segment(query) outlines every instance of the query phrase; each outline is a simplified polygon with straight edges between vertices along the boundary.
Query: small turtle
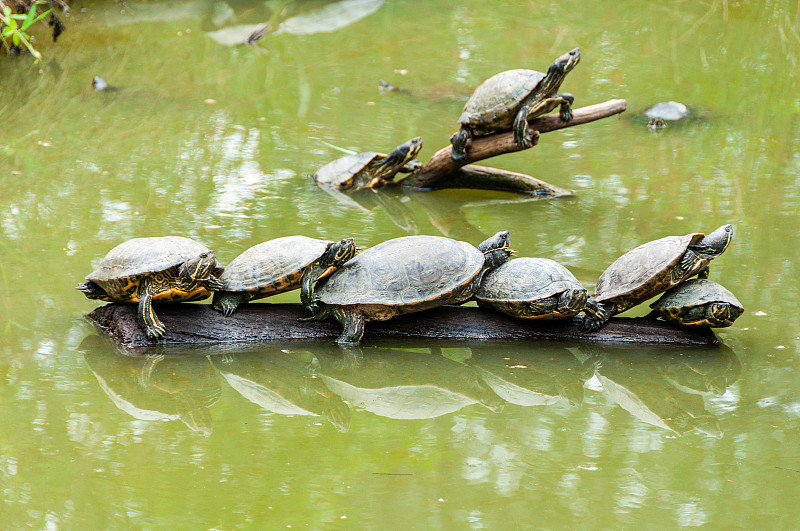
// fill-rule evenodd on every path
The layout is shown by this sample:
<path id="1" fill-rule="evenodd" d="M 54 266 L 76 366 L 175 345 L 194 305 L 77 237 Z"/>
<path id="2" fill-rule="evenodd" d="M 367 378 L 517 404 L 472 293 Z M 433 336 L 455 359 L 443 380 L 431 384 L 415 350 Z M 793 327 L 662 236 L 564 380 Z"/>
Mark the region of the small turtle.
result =
<path id="1" fill-rule="evenodd" d="M 528 319 L 559 319 L 572 317 L 584 309 L 588 295 L 586 290 L 569 270 L 554 260 L 543 258 L 518 258 L 509 261 L 486 274 L 475 296 L 479 306 L 496 309 L 510 316 Z"/>
<path id="2" fill-rule="evenodd" d="M 321 168 L 312 176 L 319 185 L 335 188 L 339 190 L 356 190 L 364 188 L 377 188 L 392 182 L 398 172 L 410 173 L 421 167 L 421 163 L 413 160 L 419 152 L 422 146 L 422 141 L 421 137 L 416 137 L 398 146 L 388 155 L 375 152 L 366 152 L 347 155 L 331 162 Z"/>
<path id="3" fill-rule="evenodd" d="M 215 253 L 194 240 L 178 236 L 160 237 L 135 238 L 122 243 L 108 252 L 95 271 L 86 277 L 87 282 L 79 284 L 76 288 L 84 293 L 88 298 L 112 302 L 138 303 L 138 316 L 140 324 L 150 339 L 162 339 L 166 329 L 153 310 L 152 303 L 159 301 L 192 301 L 206 298 L 224 285 L 215 275 L 223 270 L 217 263 Z"/>
<path id="4" fill-rule="evenodd" d="M 682 236 L 669 236 L 644 244 L 621 256 L 604 271 L 597 282 L 594 295 L 587 301 L 583 329 L 591 331 L 599 329 L 612 316 L 625 311 L 685 281 L 696 274 L 700 278 L 708 278 L 708 262 L 720 255 L 729 245 L 733 236 L 733 227 L 727 223 L 706 236 L 701 233 L 693 233 Z"/>
<path id="5" fill-rule="evenodd" d="M 569 93 L 557 93 L 566 75 L 579 63 L 581 55 L 578 47 L 556 59 L 545 74 L 534 70 L 518 69 L 501 72 L 484 81 L 475 91 L 465 105 L 461 116 L 458 121 L 461 125 L 460 131 L 451 137 L 452 149 L 452 159 L 459 164 L 466 159 L 466 147 L 473 135 L 484 135 L 499 131 L 513 129 L 515 143 L 522 148 L 532 146 L 528 133 L 528 120 L 544 115 L 560 106 L 560 116 L 563 121 L 570 121 L 572 117 L 571 106 L 575 97 Z"/>
<path id="6" fill-rule="evenodd" d="M 729 327 L 744 311 L 742 303 L 727 289 L 721 285 L 708 279 L 693 279 L 667 291 L 662 297 L 650 305 L 653 310 L 650 316 L 659 317 L 670 322 L 686 326 L 711 327 Z"/>
<path id="7" fill-rule="evenodd" d="M 222 288 L 214 294 L 212 307 L 227 316 L 231 315 L 241 303 L 301 288 L 301 300 L 307 307 L 310 300 L 311 287 L 315 281 L 328 275 L 356 254 L 356 246 L 354 240 L 349 238 L 336 242 L 315 239 L 303 236 L 289 236 L 271 240 L 249 248 L 232 261 L 226 268 L 220 279 L 224 284 Z"/>
<path id="8" fill-rule="evenodd" d="M 389 240 L 364 251 L 315 287 L 314 302 L 316 306 L 315 314 L 308 320 L 322 320 L 332 315 L 343 326 L 344 331 L 337 341 L 340 345 L 357 344 L 363 336 L 365 321 L 386 320 L 398 315 L 420 311 L 452 303 L 459 304 L 470 298 L 477 290 L 484 274 L 507 260 L 512 253 L 508 246 L 508 231 L 503 231 L 484 241 L 477 249 L 468 243 L 437 236 L 410 236 Z"/>

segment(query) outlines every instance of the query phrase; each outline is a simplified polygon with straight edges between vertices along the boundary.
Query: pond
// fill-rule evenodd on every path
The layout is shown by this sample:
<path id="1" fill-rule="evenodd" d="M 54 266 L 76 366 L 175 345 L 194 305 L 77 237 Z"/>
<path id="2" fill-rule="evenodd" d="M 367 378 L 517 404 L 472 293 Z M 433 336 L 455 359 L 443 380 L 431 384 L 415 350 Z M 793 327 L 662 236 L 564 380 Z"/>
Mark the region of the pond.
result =
<path id="1" fill-rule="evenodd" d="M 796 373 L 800 346 L 798 212 L 800 177 L 800 11 L 796 2 L 505 2 L 323 1 L 75 3 L 65 32 L 54 45 L 43 31 L 36 42 L 45 59 L 0 57 L 0 183 L 0 265 L 3 335 L 0 362 L 0 514 L 7 528 L 504 528 L 630 527 L 795 528 L 800 516 L 793 490 L 800 479 L 800 396 Z M 125 356 L 83 317 L 98 305 L 73 289 L 112 247 L 130 237 L 177 234 L 203 241 L 226 263 L 244 249 L 271 238 L 296 234 L 335 240 L 352 236 L 362 248 L 409 234 L 441 235 L 475 243 L 506 229 L 519 255 L 551 257 L 567 266 L 587 288 L 623 251 L 665 235 L 710 231 L 726 222 L 736 226 L 733 244 L 711 267 L 711 277 L 734 291 L 746 310 L 731 328 L 717 330 L 720 348 L 688 349 L 549 343 L 364 342 L 358 367 L 333 342 L 184 350 L 149 356 Z M 556 57 L 579 45 L 583 58 L 561 87 L 575 95 L 575 108 L 623 97 L 629 108 L 621 116 L 549 133 L 531 150 L 495 158 L 487 164 L 528 174 L 574 192 L 571 197 L 547 200 L 478 190 L 407 191 L 390 189 L 358 201 L 328 194 L 307 177 L 345 149 L 386 151 L 418 134 L 424 140 L 420 161 L 447 145 L 465 101 L 483 79 L 511 67 L 545 70 Z M 691 117 L 657 132 L 647 127 L 643 109 L 666 100 L 688 104 Z M 238 44 L 265 21 L 274 29 L 252 45 Z M 92 91 L 93 76 L 103 78 L 117 90 Z M 380 92 L 380 79 L 405 90 Z M 295 292 L 278 296 L 278 302 L 296 302 Z M 644 315 L 646 304 L 626 315 Z"/>

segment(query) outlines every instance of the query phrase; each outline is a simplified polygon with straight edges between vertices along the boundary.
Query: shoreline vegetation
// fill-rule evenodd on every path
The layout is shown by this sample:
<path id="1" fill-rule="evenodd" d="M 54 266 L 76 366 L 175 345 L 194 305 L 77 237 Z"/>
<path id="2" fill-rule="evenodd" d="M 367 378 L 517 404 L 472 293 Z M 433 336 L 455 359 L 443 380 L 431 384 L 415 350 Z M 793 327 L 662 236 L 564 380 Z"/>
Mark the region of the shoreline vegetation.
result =
<path id="1" fill-rule="evenodd" d="M 34 46 L 34 40 L 29 31 L 33 26 L 45 23 L 51 27 L 54 43 L 65 29 L 62 18 L 69 13 L 70 9 L 64 0 L 0 0 L 0 47 L 10 56 L 29 54 L 34 57 L 35 62 L 39 62 L 42 58 L 41 54 Z"/>

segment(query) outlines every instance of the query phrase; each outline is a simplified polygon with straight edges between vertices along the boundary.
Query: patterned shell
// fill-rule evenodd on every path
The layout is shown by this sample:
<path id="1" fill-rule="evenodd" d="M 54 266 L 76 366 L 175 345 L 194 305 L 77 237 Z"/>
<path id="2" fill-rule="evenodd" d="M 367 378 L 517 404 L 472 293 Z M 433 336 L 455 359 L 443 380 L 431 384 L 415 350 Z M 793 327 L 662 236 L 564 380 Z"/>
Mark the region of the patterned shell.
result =
<path id="1" fill-rule="evenodd" d="M 334 305 L 373 304 L 391 306 L 413 305 L 451 293 L 475 280 L 484 265 L 484 254 L 468 243 L 437 236 L 408 236 L 387 241 L 361 252 L 329 277 L 316 292 L 324 303 Z"/>
<path id="2" fill-rule="evenodd" d="M 585 289 L 569 270 L 554 260 L 543 258 L 528 258 L 524 257 L 508 261 L 496 269 L 488 272 L 482 281 L 480 288 L 475 295 L 476 299 L 487 301 L 515 301 L 524 302 L 540 300 L 571 289 Z"/>
<path id="3" fill-rule="evenodd" d="M 331 241 L 320 240 L 302 236 L 289 236 L 275 239 L 253 246 L 234 259 L 225 269 L 220 278 L 225 284 L 224 291 L 254 291 L 288 277 L 297 276 L 297 283 L 299 287 L 301 272 L 323 254 Z"/>
<path id="4" fill-rule="evenodd" d="M 329 163 L 320 168 L 312 177 L 319 183 L 330 186 L 339 186 L 365 168 L 368 164 L 374 160 L 387 156 L 376 152 L 364 152 L 344 156 Z"/>
<path id="5" fill-rule="evenodd" d="M 728 289 L 713 281 L 706 279 L 692 279 L 668 291 L 659 299 L 649 306 L 654 309 L 674 310 L 691 308 L 714 302 L 724 302 L 743 309 L 743 305 Z"/>
<path id="6" fill-rule="evenodd" d="M 206 247 L 191 239 L 178 236 L 134 238 L 115 247 L 108 252 L 95 271 L 85 278 L 91 281 L 103 281 L 113 279 L 119 279 L 163 271 L 178 265 L 191 258 L 196 258 L 199 254 L 211 251 Z"/>
<path id="7" fill-rule="evenodd" d="M 669 287 L 670 274 L 690 245 L 698 243 L 705 235 L 701 233 L 693 233 L 682 236 L 669 236 L 643 244 L 620 257 L 607 268 L 598 280 L 593 297 L 599 302 L 642 292 L 642 301 Z"/>
<path id="8" fill-rule="evenodd" d="M 516 69 L 499 73 L 484 81 L 475 91 L 465 105 L 458 123 L 480 127 L 493 127 L 512 124 L 523 99 L 536 89 L 540 81 L 546 76 L 542 73 L 537 71 L 525 69 Z"/>

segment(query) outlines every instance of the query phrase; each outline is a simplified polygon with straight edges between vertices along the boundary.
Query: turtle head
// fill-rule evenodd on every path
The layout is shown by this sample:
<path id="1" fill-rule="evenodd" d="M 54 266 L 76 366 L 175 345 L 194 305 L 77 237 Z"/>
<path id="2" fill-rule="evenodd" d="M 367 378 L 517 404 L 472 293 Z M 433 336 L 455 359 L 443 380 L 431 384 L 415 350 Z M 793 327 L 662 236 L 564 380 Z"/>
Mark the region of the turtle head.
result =
<path id="1" fill-rule="evenodd" d="M 416 137 L 398 146 L 390 153 L 385 157 L 376 170 L 375 177 L 369 186 L 374 187 L 380 183 L 391 182 L 395 174 L 406 164 L 415 159 L 422 147 L 422 141 L 421 137 Z"/>
<path id="2" fill-rule="evenodd" d="M 200 254 L 193 258 L 186 261 L 179 266 L 178 273 L 178 277 L 181 285 L 187 287 L 192 286 L 199 282 L 209 278 L 217 266 L 215 252 L 210 250 Z"/>
<path id="3" fill-rule="evenodd" d="M 489 269 L 493 269 L 500 266 L 510 258 L 514 252 L 509 246 L 509 235 L 508 231 L 502 231 L 497 233 L 480 244 L 477 248 L 485 255 L 485 267 Z"/>
<path id="4" fill-rule="evenodd" d="M 357 247 L 353 238 L 346 238 L 338 242 L 331 243 L 318 261 L 320 266 L 324 271 L 319 278 L 323 278 L 335 270 L 354 257 L 357 251 Z"/>
<path id="5" fill-rule="evenodd" d="M 580 62 L 581 56 L 579 48 L 576 48 L 558 57 L 548 69 L 548 76 L 560 77 L 562 78 L 568 73 Z"/>
<path id="6" fill-rule="evenodd" d="M 732 225 L 725 224 L 703 238 L 696 246 L 695 252 L 702 258 L 711 259 L 715 258 L 724 252 L 732 241 L 734 231 Z"/>

